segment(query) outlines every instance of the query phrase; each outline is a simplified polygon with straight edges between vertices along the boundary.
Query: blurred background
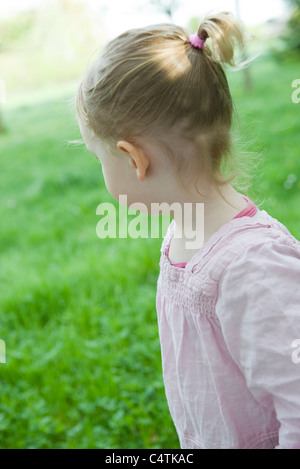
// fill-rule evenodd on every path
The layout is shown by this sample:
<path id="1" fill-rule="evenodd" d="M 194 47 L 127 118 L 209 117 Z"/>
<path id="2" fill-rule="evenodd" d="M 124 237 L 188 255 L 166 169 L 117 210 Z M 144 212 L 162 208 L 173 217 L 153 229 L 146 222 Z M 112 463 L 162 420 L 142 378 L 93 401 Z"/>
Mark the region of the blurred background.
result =
<path id="1" fill-rule="evenodd" d="M 174 22 L 195 31 L 207 10 L 206 2 L 183 0 L 130 0 L 124 1 L 84 0 L 11 0 L 0 5 L 0 339 L 6 342 L 6 363 L 0 363 L 0 445 L 1 449 L 58 448 L 179 448 L 177 436 L 168 411 L 162 379 L 160 351 L 156 318 L 155 299 L 161 239 L 98 239 L 96 235 L 96 208 L 100 202 L 116 203 L 106 191 L 100 167 L 82 146 L 69 143 L 81 137 L 76 122 L 73 98 L 84 70 L 101 46 L 127 29 L 153 23 Z M 240 152 L 252 161 L 252 182 L 248 194 L 258 205 L 285 224 L 294 236 L 300 239 L 300 104 L 291 95 L 300 96 L 292 85 L 300 76 L 300 0 L 245 1 L 211 1 L 208 10 L 228 10 L 238 15 L 249 33 L 246 57 L 259 54 L 246 71 L 227 71 L 239 118 L 236 128 Z"/>

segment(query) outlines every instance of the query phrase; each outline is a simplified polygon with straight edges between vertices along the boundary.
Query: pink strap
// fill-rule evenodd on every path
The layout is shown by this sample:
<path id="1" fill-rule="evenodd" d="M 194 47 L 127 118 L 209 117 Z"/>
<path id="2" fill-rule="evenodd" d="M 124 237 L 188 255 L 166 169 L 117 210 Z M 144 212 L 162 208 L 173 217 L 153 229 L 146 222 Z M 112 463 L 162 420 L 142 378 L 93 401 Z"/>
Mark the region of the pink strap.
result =
<path id="1" fill-rule="evenodd" d="M 242 197 L 248 202 L 248 204 L 239 214 L 234 217 L 234 219 L 241 218 L 245 216 L 251 217 L 255 215 L 257 213 L 258 209 L 255 205 L 250 199 L 243 195 Z"/>

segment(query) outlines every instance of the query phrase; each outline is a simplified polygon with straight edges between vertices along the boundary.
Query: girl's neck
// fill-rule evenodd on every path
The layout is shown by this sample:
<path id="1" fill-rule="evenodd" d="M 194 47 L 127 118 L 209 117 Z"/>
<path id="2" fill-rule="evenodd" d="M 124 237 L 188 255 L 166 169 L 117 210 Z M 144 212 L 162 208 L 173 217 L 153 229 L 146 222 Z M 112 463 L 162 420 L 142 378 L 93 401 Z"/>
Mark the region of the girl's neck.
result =
<path id="1" fill-rule="evenodd" d="M 174 236 L 170 247 L 169 256 L 171 262 L 185 262 L 189 260 L 215 232 L 219 230 L 222 226 L 230 221 L 247 206 L 247 201 L 229 184 L 220 189 L 222 195 L 217 191 L 211 192 L 209 197 L 202 197 L 198 194 L 188 203 L 184 197 L 180 203 L 182 206 L 182 214 L 174 212 L 173 217 L 175 224 Z M 201 207 L 195 204 L 203 204 Z"/>

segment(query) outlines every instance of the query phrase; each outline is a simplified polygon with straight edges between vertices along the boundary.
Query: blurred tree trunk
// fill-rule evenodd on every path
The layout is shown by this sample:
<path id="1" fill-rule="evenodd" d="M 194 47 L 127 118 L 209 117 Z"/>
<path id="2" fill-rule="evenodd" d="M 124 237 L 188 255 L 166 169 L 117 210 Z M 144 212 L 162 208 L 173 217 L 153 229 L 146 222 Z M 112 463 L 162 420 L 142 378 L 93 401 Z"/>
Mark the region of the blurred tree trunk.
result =
<path id="1" fill-rule="evenodd" d="M 297 54 L 297 59 L 300 52 L 300 0 L 286 0 L 291 7 L 290 16 L 289 20 L 287 21 L 286 30 L 282 37 L 282 39 L 286 45 L 286 50 Z"/>

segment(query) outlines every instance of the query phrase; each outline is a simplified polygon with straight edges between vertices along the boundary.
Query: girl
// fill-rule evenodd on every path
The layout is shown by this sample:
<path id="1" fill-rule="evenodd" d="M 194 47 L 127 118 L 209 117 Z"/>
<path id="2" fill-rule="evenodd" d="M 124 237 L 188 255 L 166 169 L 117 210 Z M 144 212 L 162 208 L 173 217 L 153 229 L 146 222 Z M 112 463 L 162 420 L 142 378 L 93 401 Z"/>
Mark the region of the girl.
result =
<path id="1" fill-rule="evenodd" d="M 233 103 L 222 64 L 234 65 L 234 46 L 236 42 L 243 46 L 243 32 L 234 17 L 226 12 L 204 19 L 197 33 L 191 35 L 183 28 L 168 23 L 129 31 L 110 42 L 85 75 L 77 93 L 77 114 L 82 135 L 87 147 L 101 161 L 107 190 L 118 200 L 119 195 L 126 194 L 129 205 L 136 201 L 145 204 L 149 213 L 153 203 L 179 204 L 184 210 L 187 204 L 204 204 L 203 245 L 193 249 L 187 249 L 186 229 L 195 226 L 195 218 L 188 221 L 174 212 L 173 219 L 162 245 L 157 294 L 157 309 L 165 388 L 170 411 L 177 430 L 182 448 L 223 449 L 300 449 L 300 370 L 298 345 L 300 337 L 300 244 L 282 224 L 232 187 L 233 176 L 225 178 L 224 163 L 230 162 Z"/>

